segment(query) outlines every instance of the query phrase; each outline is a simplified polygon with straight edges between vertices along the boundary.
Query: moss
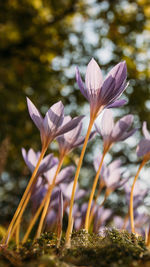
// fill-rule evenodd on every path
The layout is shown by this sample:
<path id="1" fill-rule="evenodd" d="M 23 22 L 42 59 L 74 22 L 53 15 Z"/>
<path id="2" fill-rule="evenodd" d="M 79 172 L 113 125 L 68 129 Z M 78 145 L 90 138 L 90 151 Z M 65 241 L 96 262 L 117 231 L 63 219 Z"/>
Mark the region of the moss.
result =
<path id="1" fill-rule="evenodd" d="M 71 243 L 71 249 L 66 249 L 64 245 L 64 238 L 62 239 L 60 249 L 57 248 L 57 239 L 54 233 L 45 233 L 41 235 L 41 237 L 33 242 L 29 240 L 20 248 L 19 252 L 12 250 L 4 249 L 1 253 L 1 259 L 0 266 L 23 266 L 32 267 L 36 266 L 43 267 L 58 267 L 81 266 L 91 266 L 95 267 L 99 266 L 124 267 L 132 267 L 136 266 L 140 267 L 146 266 L 146 267 L 150 266 L 150 253 L 145 246 L 144 239 L 141 237 L 137 237 L 133 234 L 131 234 L 126 231 L 121 231 L 114 229 L 107 229 L 100 235 L 92 234 L 88 234 L 85 230 L 81 230 L 72 234 Z"/>
<path id="2" fill-rule="evenodd" d="M 84 264 L 85 266 L 89 265 L 96 266 L 129 266 L 133 261 L 135 262 L 143 258 L 144 261 L 144 254 L 146 257 L 146 253 L 148 253 L 148 257 L 150 257 L 143 240 L 141 236 L 137 238 L 134 234 L 130 234 L 126 231 L 121 232 L 115 229 L 106 230 L 103 236 L 94 235 L 94 234 L 90 235 L 86 233 L 83 239 L 83 233 L 79 234 L 79 233 L 72 235 L 72 248 L 65 252 L 63 259 L 73 263 L 77 265 Z M 86 241 L 84 244 L 83 240 L 86 235 Z"/>

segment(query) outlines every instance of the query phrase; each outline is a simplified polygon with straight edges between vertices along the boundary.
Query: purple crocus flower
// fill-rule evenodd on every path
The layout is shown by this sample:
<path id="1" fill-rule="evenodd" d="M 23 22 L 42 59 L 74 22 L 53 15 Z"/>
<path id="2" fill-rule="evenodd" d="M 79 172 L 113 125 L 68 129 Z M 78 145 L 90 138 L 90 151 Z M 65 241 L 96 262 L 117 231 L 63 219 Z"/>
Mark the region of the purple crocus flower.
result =
<path id="1" fill-rule="evenodd" d="M 97 232 L 101 231 L 101 227 L 103 227 L 107 224 L 106 223 L 110 218 L 112 214 L 113 213 L 111 209 L 105 209 L 102 207 L 98 207 L 95 215 L 94 220 L 93 230 L 95 233 L 99 233 Z"/>
<path id="2" fill-rule="evenodd" d="M 47 112 L 44 118 L 42 117 L 40 113 L 35 106 L 28 97 L 27 99 L 27 103 L 30 116 L 33 121 L 39 130 L 41 135 L 41 138 L 42 146 L 47 148 L 51 141 L 56 138 L 56 137 L 65 133 L 71 130 L 78 125 L 78 123 L 82 120 L 83 116 L 80 116 L 73 119 L 68 122 L 68 120 L 65 124 L 64 115 L 64 107 L 61 101 L 60 101 L 53 105 L 51 107 Z"/>
<path id="3" fill-rule="evenodd" d="M 142 227 L 148 224 L 149 220 L 149 215 L 144 213 L 140 213 L 136 211 L 135 214 L 135 233 L 140 234 L 140 235 L 145 236 L 145 229 Z M 128 219 L 125 224 L 125 219 L 119 216 L 114 216 L 113 220 L 114 226 L 118 229 L 124 229 L 124 226 L 130 233 L 131 231 L 131 227 L 129 219 Z"/>
<path id="4" fill-rule="evenodd" d="M 143 157 L 147 158 L 148 161 L 150 158 L 150 134 L 147 128 L 147 123 L 145 122 L 143 122 L 142 133 L 143 131 L 144 137 L 140 142 L 137 147 L 137 151 L 136 149 L 137 155 L 139 157 Z"/>
<path id="5" fill-rule="evenodd" d="M 128 178 L 122 179 L 121 178 L 121 177 L 123 173 L 124 172 L 122 167 L 121 166 L 121 160 L 114 160 L 116 161 L 112 161 L 107 167 L 103 162 L 103 165 L 100 174 L 100 182 L 102 189 L 105 185 L 107 189 L 107 193 L 109 193 L 109 194 L 116 189 L 124 185 L 128 180 Z M 94 167 L 97 173 L 98 169 L 101 159 L 101 155 L 94 159 Z"/>
<path id="6" fill-rule="evenodd" d="M 36 152 L 32 149 L 29 149 L 28 153 L 23 147 L 22 149 L 22 155 L 26 164 L 30 170 L 32 172 L 33 172 L 37 163 L 41 153 L 40 152 Z M 56 164 L 58 164 L 58 159 L 55 157 L 53 157 L 53 154 L 49 154 L 42 159 L 42 160 L 36 176 L 38 177 L 39 176 L 43 175 L 43 173 L 48 171 L 50 169 Z"/>
<path id="7" fill-rule="evenodd" d="M 142 181 L 136 181 L 134 189 L 133 202 L 133 206 L 135 211 L 141 204 L 142 206 L 144 199 L 148 194 L 149 190 L 146 188 L 142 188 L 143 184 L 143 183 L 140 182 Z M 130 200 L 131 188 L 131 186 L 129 184 L 126 184 L 124 188 L 125 188 L 126 200 L 129 207 Z"/>
<path id="8" fill-rule="evenodd" d="M 35 211 L 42 201 L 49 187 L 52 183 L 57 168 L 57 164 L 56 163 L 53 167 L 43 174 L 45 178 L 43 182 L 42 182 L 37 189 L 37 186 L 35 191 L 34 189 L 34 192 L 31 199 L 32 200 L 33 210 L 34 211 Z M 55 187 L 53 190 L 51 198 L 52 201 L 55 200 L 58 194 L 58 191 L 60 191 L 60 185 L 62 182 L 66 182 L 71 180 L 73 176 L 75 168 L 74 166 L 69 166 L 64 168 L 63 168 L 57 176 L 56 180 Z"/>
<path id="9" fill-rule="evenodd" d="M 95 118 L 98 116 L 101 111 L 105 108 L 110 108 L 119 107 L 125 104 L 127 102 L 124 100 L 118 100 L 121 95 L 126 88 L 127 84 L 126 85 L 127 70 L 125 61 L 118 64 L 114 67 L 111 70 L 108 74 L 104 81 L 103 80 L 102 73 L 100 68 L 94 59 L 92 58 L 87 67 L 85 78 L 85 85 L 83 82 L 80 75 L 78 68 L 77 67 L 76 74 L 76 79 L 81 92 L 84 96 L 89 102 L 90 104 L 90 108 L 91 116 Z"/>
<path id="10" fill-rule="evenodd" d="M 61 155 L 66 155 L 72 151 L 75 148 L 81 145 L 83 145 L 84 141 L 85 141 L 85 137 L 84 137 L 80 135 L 82 130 L 82 122 L 80 122 L 75 128 L 68 132 L 58 137 L 57 139 L 59 146 L 59 151 Z M 89 140 L 90 140 L 94 137 L 96 132 L 94 130 L 90 135 Z M 67 116 L 66 119 L 66 121 L 70 122 L 71 118 L 70 116 Z"/>
<path id="11" fill-rule="evenodd" d="M 65 198 L 69 200 L 71 199 L 72 188 L 73 186 L 73 181 L 72 181 L 68 184 L 62 183 L 61 182 L 60 187 Z M 86 191 L 84 189 L 80 189 L 79 186 L 79 184 L 77 184 L 77 186 L 75 196 L 75 200 L 77 200 L 81 198 L 86 195 Z"/>
<path id="12" fill-rule="evenodd" d="M 137 129 L 131 129 L 131 127 L 133 120 L 133 115 L 127 115 L 122 118 L 115 123 L 114 122 L 111 110 L 105 110 L 103 115 L 102 117 L 101 124 L 100 128 L 95 122 L 95 127 L 97 132 L 103 137 L 103 146 L 106 151 L 110 148 L 112 144 L 118 141 L 122 141 L 126 139 L 135 133 Z"/>
<path id="13" fill-rule="evenodd" d="M 70 181 L 70 180 L 73 176 L 75 169 L 76 168 L 72 165 L 70 166 L 68 166 L 62 169 L 59 173 L 56 178 L 55 184 L 58 185 L 65 181 L 65 182 Z M 56 164 L 55 166 L 48 171 L 44 173 L 45 178 L 47 179 L 48 185 L 52 184 L 53 180 L 54 177 L 56 172 L 57 166 Z"/>

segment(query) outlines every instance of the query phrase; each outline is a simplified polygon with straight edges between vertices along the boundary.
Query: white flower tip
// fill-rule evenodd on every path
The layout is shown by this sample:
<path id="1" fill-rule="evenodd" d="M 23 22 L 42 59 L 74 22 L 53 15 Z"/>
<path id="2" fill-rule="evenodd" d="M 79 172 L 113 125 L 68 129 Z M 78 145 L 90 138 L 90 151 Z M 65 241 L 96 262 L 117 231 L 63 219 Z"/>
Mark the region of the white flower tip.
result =
<path id="1" fill-rule="evenodd" d="M 26 153 L 26 152 L 25 148 L 21 148 L 22 155 L 25 155 Z"/>
<path id="2" fill-rule="evenodd" d="M 94 65 L 98 66 L 99 69 L 99 67 L 95 59 L 93 57 L 88 64 L 88 66 L 91 65 L 95 66 Z"/>

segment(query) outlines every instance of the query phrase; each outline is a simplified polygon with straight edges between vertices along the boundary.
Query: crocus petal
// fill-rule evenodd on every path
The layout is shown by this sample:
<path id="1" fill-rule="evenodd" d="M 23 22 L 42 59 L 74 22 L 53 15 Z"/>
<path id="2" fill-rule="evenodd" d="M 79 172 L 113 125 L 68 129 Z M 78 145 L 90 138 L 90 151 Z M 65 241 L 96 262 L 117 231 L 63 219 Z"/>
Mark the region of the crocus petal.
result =
<path id="1" fill-rule="evenodd" d="M 147 122 L 145 121 L 144 120 L 142 130 L 145 137 L 145 138 L 150 140 L 150 134 L 148 130 L 147 129 Z"/>
<path id="2" fill-rule="evenodd" d="M 67 199 L 71 199 L 72 190 L 74 181 L 72 181 L 68 184 L 62 184 L 61 182 L 60 187 L 62 191 L 62 192 Z M 79 189 L 79 185 L 77 184 L 75 196 L 75 200 L 80 198 L 85 194 L 85 190 Z"/>
<path id="3" fill-rule="evenodd" d="M 107 105 L 106 107 L 107 109 L 112 108 L 117 108 L 122 106 L 126 104 L 128 102 L 126 100 L 122 99 L 121 100 L 117 100 L 111 104 Z"/>
<path id="4" fill-rule="evenodd" d="M 83 144 L 85 140 L 85 137 L 79 137 L 77 141 L 74 143 L 73 148 L 77 147 Z M 92 131 L 90 134 L 88 141 L 90 141 L 96 136 L 97 132 L 96 131 Z"/>
<path id="5" fill-rule="evenodd" d="M 70 131 L 77 126 L 84 117 L 85 116 L 79 116 L 75 118 L 70 121 L 60 128 L 57 132 L 55 136 L 58 136 L 63 134 L 69 131 Z"/>
<path id="6" fill-rule="evenodd" d="M 51 167 L 50 163 L 51 164 L 52 157 L 53 159 L 53 154 L 50 154 L 45 157 L 43 159 L 38 170 L 38 174 L 42 175 L 44 171 L 45 172 L 48 171 Z"/>
<path id="7" fill-rule="evenodd" d="M 77 140 L 81 133 L 82 127 L 82 122 L 80 122 L 75 128 L 68 132 L 64 134 L 64 137 L 67 142 L 67 143 L 72 144 Z"/>
<path id="8" fill-rule="evenodd" d="M 122 160 L 119 159 L 115 160 L 109 164 L 108 168 L 109 168 L 110 173 L 114 171 L 114 170 L 119 168 L 121 165 L 121 161 Z"/>
<path id="9" fill-rule="evenodd" d="M 33 172 L 37 163 L 38 158 L 37 158 L 36 154 L 33 149 L 29 149 L 28 153 L 26 153 L 26 161 L 24 157 L 24 159 L 27 165 L 31 171 L 32 172 Z M 23 152 L 22 156 L 24 153 L 24 148 L 22 152 Z"/>
<path id="10" fill-rule="evenodd" d="M 28 160 L 27 153 L 25 149 L 23 148 L 21 149 L 23 158 L 26 164 L 32 173 L 34 169 L 34 167 L 36 165 L 31 164 L 30 160 L 29 162 Z M 36 164 L 36 163 L 35 162 L 35 164 Z"/>
<path id="11" fill-rule="evenodd" d="M 108 74 L 108 77 L 111 76 L 114 78 L 115 78 L 115 82 L 116 84 L 115 88 L 117 89 L 117 88 L 119 89 L 122 84 L 123 84 L 126 79 L 127 75 L 127 71 L 126 62 L 124 61 L 119 63 L 114 67 L 112 68 Z"/>
<path id="12" fill-rule="evenodd" d="M 121 137 L 116 140 L 120 141 L 124 141 L 125 140 L 134 134 L 137 130 L 137 128 L 135 129 L 133 129 L 129 131 L 122 134 L 122 136 L 119 136 Z"/>
<path id="13" fill-rule="evenodd" d="M 52 209 L 51 208 L 48 212 L 47 216 L 46 217 L 46 223 L 49 230 L 50 227 L 50 229 L 54 227 L 56 223 L 57 217 L 56 211 Z"/>
<path id="14" fill-rule="evenodd" d="M 76 68 L 76 80 L 78 84 L 80 90 L 84 97 L 88 100 L 89 100 L 87 93 L 87 91 L 83 82 L 80 75 L 79 70 L 80 69 Z"/>
<path id="15" fill-rule="evenodd" d="M 120 62 L 122 63 L 119 63 L 114 67 L 111 69 L 106 78 L 102 86 L 101 93 L 101 97 L 102 97 L 104 102 L 107 103 L 114 99 L 118 96 L 118 98 L 126 87 L 125 85 L 126 75 L 127 77 L 127 72 L 126 63 L 124 62 Z"/>
<path id="16" fill-rule="evenodd" d="M 55 134 L 55 131 L 62 125 L 64 118 L 64 107 L 61 101 L 60 101 L 56 103 L 47 111 L 47 112 L 44 119 L 44 129 L 47 135 L 51 134 L 49 133 Z"/>
<path id="17" fill-rule="evenodd" d="M 105 182 L 108 188 L 109 187 L 113 187 L 113 184 L 117 183 L 119 181 L 120 177 L 120 170 L 117 169 L 115 170 L 111 173 L 110 174 L 108 177 L 105 177 Z"/>
<path id="18" fill-rule="evenodd" d="M 133 117 L 134 119 L 133 115 L 127 115 L 122 118 L 116 123 L 112 133 L 112 138 L 113 136 L 114 140 L 119 140 L 124 133 L 127 132 L 128 129 L 130 128 L 133 121 Z"/>
<path id="19" fill-rule="evenodd" d="M 38 129 L 41 131 L 43 123 L 43 119 L 40 113 L 35 106 L 28 97 L 27 100 L 27 104 L 29 113 L 31 118 L 34 122 Z"/>
<path id="20" fill-rule="evenodd" d="M 137 147 L 136 152 L 138 157 L 141 157 L 147 154 L 148 153 L 150 153 L 150 140 L 143 138 L 145 139 L 142 139 Z"/>
<path id="21" fill-rule="evenodd" d="M 47 180 L 49 184 L 52 184 L 54 176 L 56 172 L 57 168 L 58 165 L 56 165 L 58 164 L 54 165 L 51 169 L 44 173 L 44 175 Z"/>
<path id="22" fill-rule="evenodd" d="M 96 61 L 92 58 L 92 59 L 89 63 L 87 67 L 85 78 L 85 81 L 86 87 L 90 94 L 90 90 L 96 90 L 100 88 L 102 84 L 102 79 L 103 79 L 101 70 Z"/>
<path id="23" fill-rule="evenodd" d="M 103 137 L 103 139 L 108 138 L 106 137 L 111 136 L 112 131 L 114 127 L 114 122 L 112 114 L 113 113 L 109 110 L 105 110 L 102 117 L 101 121 L 101 125 L 100 130 L 101 134 Z"/>
<path id="24" fill-rule="evenodd" d="M 94 158 L 93 162 L 95 171 L 97 172 L 102 158 L 102 155 L 100 154 Z M 104 172 L 106 168 L 106 166 L 104 162 L 103 162 L 100 174 L 100 176 L 103 176 Z"/>
<path id="25" fill-rule="evenodd" d="M 56 184 L 61 184 L 59 183 L 63 182 L 67 180 L 70 180 L 73 175 L 75 168 L 74 166 L 69 166 L 61 170 L 56 179 Z"/>

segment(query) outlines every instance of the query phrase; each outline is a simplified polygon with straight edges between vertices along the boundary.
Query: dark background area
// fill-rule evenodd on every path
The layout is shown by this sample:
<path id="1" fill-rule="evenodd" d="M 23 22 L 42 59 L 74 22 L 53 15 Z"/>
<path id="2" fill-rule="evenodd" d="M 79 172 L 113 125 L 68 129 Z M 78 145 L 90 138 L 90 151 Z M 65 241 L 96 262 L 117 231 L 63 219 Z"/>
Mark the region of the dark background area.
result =
<path id="1" fill-rule="evenodd" d="M 28 149 L 32 147 L 37 151 L 41 149 L 39 132 L 32 122 L 27 111 L 26 96 L 30 98 L 44 115 L 50 106 L 61 99 L 65 106 L 66 114 L 77 115 L 86 113 L 87 102 L 81 94 L 75 80 L 75 66 L 79 65 L 83 78 L 89 60 L 93 57 L 97 60 L 105 75 L 110 68 L 122 60 L 126 60 L 128 71 L 128 77 L 129 85 L 124 95 L 129 101 L 124 108 L 117 110 L 116 117 L 131 113 L 135 115 L 134 126 L 140 128 L 143 120 L 147 121 L 150 130 L 150 35 L 150 5 L 148 0 L 128 1 L 107 0 L 103 1 L 93 0 L 22 0 L 6 0 L 0 2 L 0 127 L 0 171 L 1 175 L 0 182 L 0 224 L 7 224 L 11 217 L 24 190 L 30 174 L 22 158 L 21 151 L 22 146 Z M 135 155 L 135 148 L 137 141 L 129 145 L 124 144 L 111 151 L 114 158 L 121 157 L 125 164 L 134 164 L 138 160 Z M 85 187 L 92 183 L 93 167 L 91 160 L 95 146 L 88 145 L 87 155 L 84 160 L 84 166 L 81 173 L 81 178 L 88 175 L 86 183 L 82 183 Z M 75 161 L 79 154 L 79 148 L 66 159 L 66 164 Z M 57 155 L 55 143 L 50 148 Z M 91 171 L 87 173 L 86 166 L 91 166 Z M 138 141 L 140 135 L 135 135 Z"/>

